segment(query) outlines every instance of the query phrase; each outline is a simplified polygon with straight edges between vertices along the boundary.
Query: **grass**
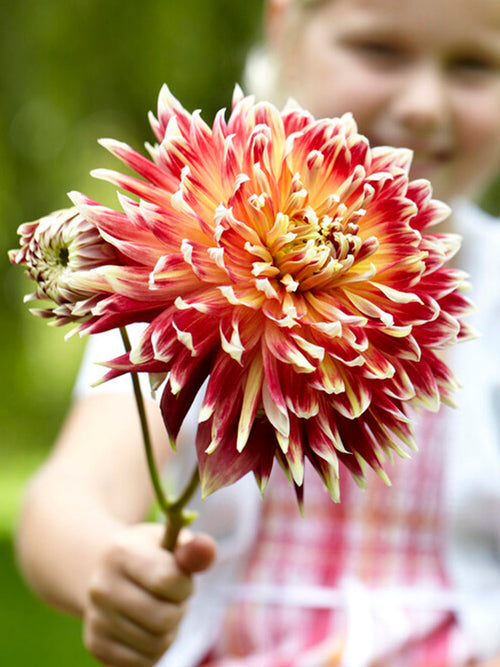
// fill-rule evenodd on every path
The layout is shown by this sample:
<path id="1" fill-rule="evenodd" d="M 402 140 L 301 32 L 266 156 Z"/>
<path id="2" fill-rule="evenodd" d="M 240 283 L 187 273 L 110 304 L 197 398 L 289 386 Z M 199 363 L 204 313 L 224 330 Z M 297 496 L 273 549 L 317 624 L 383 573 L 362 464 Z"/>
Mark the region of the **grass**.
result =
<path id="1" fill-rule="evenodd" d="M 0 613 L 0 664 L 6 667 L 77 667 L 96 667 L 100 665 L 84 650 L 81 639 L 81 623 L 76 619 L 64 616 L 47 608 L 28 591 L 18 574 L 14 561 L 11 541 L 4 536 L 0 541 L 0 588 L 1 592 Z"/>
<path id="2" fill-rule="evenodd" d="M 11 667 L 95 667 L 99 665 L 83 648 L 80 622 L 48 608 L 28 590 L 16 568 L 13 552 L 13 534 L 23 488 L 28 478 L 38 467 L 47 455 L 69 403 L 74 375 L 78 367 L 82 346 L 77 343 L 62 343 L 62 332 L 56 333 L 31 316 L 23 317 L 25 326 L 19 329 L 14 318 L 8 316 L 2 321 L 0 367 L 3 382 L 0 394 L 0 599 L 0 666 Z"/>

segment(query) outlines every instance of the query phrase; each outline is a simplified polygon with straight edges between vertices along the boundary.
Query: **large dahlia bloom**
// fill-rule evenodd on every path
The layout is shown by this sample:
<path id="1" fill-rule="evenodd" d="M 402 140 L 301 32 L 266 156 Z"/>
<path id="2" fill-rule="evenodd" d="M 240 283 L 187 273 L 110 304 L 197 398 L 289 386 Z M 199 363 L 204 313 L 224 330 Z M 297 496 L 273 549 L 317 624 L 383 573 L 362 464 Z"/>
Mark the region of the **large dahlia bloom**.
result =
<path id="1" fill-rule="evenodd" d="M 197 113 L 189 114 L 165 87 L 160 94 L 158 118 L 150 117 L 158 143 L 149 147 L 151 160 L 115 140 L 102 143 L 142 178 L 106 170 L 94 172 L 136 197 L 120 196 L 122 211 L 109 210 L 77 192 L 70 196 L 81 214 L 117 252 L 123 261 L 102 271 L 112 296 L 99 301 L 82 330 L 93 333 L 139 320 L 146 323 L 141 339 L 131 352 L 112 360 L 108 379 L 127 371 L 152 372 L 158 387 L 165 381 L 160 402 L 166 426 L 173 441 L 195 396 L 207 379 L 196 444 L 204 496 L 252 471 L 263 490 L 276 457 L 301 495 L 306 458 L 320 475 L 334 500 L 338 500 L 339 462 L 361 483 L 367 464 L 381 474 L 385 457 L 414 445 L 407 405 L 437 410 L 441 402 L 449 403 L 455 383 L 441 351 L 470 334 L 462 320 L 471 305 L 463 295 L 464 273 L 444 266 L 458 249 L 458 238 L 429 230 L 449 214 L 447 206 L 432 199 L 428 181 L 409 181 L 410 151 L 385 147 L 371 148 L 351 117 L 318 120 L 294 105 L 280 111 L 268 103 L 256 103 L 236 90 L 229 119 L 221 111 L 210 128 Z"/>

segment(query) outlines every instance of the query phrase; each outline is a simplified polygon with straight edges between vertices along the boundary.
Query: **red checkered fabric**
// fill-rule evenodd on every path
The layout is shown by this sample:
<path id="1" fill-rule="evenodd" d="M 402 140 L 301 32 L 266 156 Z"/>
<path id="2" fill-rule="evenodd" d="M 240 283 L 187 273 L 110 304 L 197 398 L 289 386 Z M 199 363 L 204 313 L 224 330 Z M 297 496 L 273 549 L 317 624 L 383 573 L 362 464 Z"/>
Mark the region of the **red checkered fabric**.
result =
<path id="1" fill-rule="evenodd" d="M 409 460 L 396 459 L 388 471 L 393 486 L 388 487 L 374 474 L 369 476 L 367 490 L 361 491 L 345 471 L 341 471 L 341 503 L 332 503 L 314 472 L 307 469 L 305 487 L 305 518 L 301 517 L 292 491 L 280 469 L 274 472 L 266 492 L 258 538 L 246 565 L 243 578 L 234 591 L 220 636 L 213 651 L 203 664 L 212 667 L 318 667 L 340 665 L 347 667 L 454 667 L 466 664 L 469 655 L 453 611 L 453 601 L 444 566 L 445 517 L 443 508 L 444 436 L 442 415 L 426 415 L 420 419 L 420 451 Z"/>

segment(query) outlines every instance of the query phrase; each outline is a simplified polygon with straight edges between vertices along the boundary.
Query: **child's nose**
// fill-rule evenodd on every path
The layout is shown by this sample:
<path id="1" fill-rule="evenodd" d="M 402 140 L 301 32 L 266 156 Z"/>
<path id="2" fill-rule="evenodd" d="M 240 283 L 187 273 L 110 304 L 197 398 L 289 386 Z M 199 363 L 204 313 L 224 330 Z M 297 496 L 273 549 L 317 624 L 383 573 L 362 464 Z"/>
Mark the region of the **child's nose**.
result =
<path id="1" fill-rule="evenodd" d="M 446 122 L 448 110 L 448 92 L 445 78 L 439 67 L 433 63 L 417 63 L 406 70 L 393 97 L 393 113 L 400 124 L 408 130 L 424 133 L 431 132 Z"/>

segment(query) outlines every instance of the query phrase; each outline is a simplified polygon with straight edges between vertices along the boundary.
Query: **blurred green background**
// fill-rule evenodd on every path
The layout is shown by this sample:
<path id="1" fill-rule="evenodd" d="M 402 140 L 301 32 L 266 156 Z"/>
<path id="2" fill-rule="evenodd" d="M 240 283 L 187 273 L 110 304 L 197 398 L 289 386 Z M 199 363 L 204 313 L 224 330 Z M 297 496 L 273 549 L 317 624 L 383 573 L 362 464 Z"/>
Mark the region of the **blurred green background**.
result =
<path id="1" fill-rule="evenodd" d="M 16 571 L 12 553 L 12 534 L 23 484 L 50 449 L 70 400 L 72 385 L 83 347 L 79 339 L 63 342 L 65 331 L 51 328 L 29 314 L 21 296 L 32 290 L 21 269 L 8 265 L 7 250 L 18 245 L 16 230 L 19 224 L 70 204 L 65 192 L 76 189 L 114 206 L 114 188 L 89 177 L 90 168 L 119 165 L 95 140 L 106 135 L 125 141 L 140 150 L 145 141 L 154 141 L 147 120 L 147 111 L 155 111 L 158 92 L 164 81 L 188 109 L 202 108 L 205 120 L 211 121 L 216 110 L 229 104 L 234 83 L 241 80 L 241 72 L 247 47 L 259 36 L 261 0 L 144 0 L 126 3 L 121 0 L 0 0 L 0 295 L 1 300 L 0 355 L 1 390 L 0 411 L 0 664 L 12 667 L 70 665 L 74 667 L 97 665 L 81 647 L 79 622 L 48 610 L 27 591 Z"/>
<path id="2" fill-rule="evenodd" d="M 117 165 L 95 141 L 101 136 L 112 136 L 140 149 L 144 142 L 153 140 L 147 121 L 147 111 L 156 109 L 157 93 L 165 81 L 188 109 L 202 108 L 205 120 L 211 120 L 218 107 L 229 105 L 234 81 L 240 81 L 245 52 L 258 36 L 262 0 L 144 0 L 128 3 L 118 0 L 0 0 L 0 216 L 1 379 L 0 422 L 0 664 L 12 667 L 70 665 L 74 667 L 97 665 L 81 648 L 79 623 L 49 610 L 31 596 L 17 575 L 12 554 L 12 534 L 22 486 L 50 449 L 69 403 L 72 385 L 82 351 L 82 342 L 74 338 L 64 344 L 64 331 L 50 328 L 29 314 L 21 299 L 31 288 L 20 269 L 9 266 L 6 250 L 17 246 L 16 228 L 21 223 L 70 204 L 64 193 L 76 188 L 105 203 L 115 204 L 113 187 L 94 180 L 88 175 L 91 168 Z M 493 212 L 500 211 L 499 187 L 494 186 L 482 203 Z"/>

